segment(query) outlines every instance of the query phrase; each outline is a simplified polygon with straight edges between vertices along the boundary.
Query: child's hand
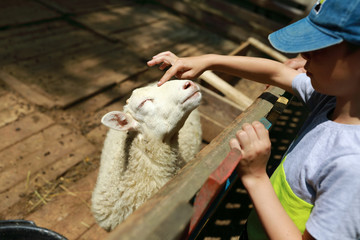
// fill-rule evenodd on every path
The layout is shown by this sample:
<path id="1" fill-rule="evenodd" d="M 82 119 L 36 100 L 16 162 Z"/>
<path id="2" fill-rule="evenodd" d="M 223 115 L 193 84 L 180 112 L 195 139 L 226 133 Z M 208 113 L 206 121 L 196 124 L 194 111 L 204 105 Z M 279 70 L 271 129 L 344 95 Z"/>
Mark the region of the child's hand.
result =
<path id="1" fill-rule="evenodd" d="M 301 73 L 306 73 L 306 71 L 304 67 L 306 63 L 306 60 L 300 55 L 295 58 L 289 59 L 283 63 L 285 64 L 285 65 L 291 68 L 296 70 Z"/>
<path id="2" fill-rule="evenodd" d="M 271 149 L 271 143 L 269 137 L 268 130 L 260 122 L 256 121 L 251 124 L 244 124 L 241 131 L 240 129 L 236 134 L 236 138 L 230 140 L 230 145 L 231 149 L 235 148 L 241 151 L 241 159 L 237 167 L 237 171 L 244 185 L 252 184 L 256 179 L 266 176 L 266 168 L 268 160 L 270 155 Z"/>
<path id="3" fill-rule="evenodd" d="M 164 83 L 169 80 L 173 76 L 179 79 L 192 79 L 196 78 L 201 75 L 204 70 L 201 65 L 201 61 L 197 61 L 202 57 L 196 57 L 180 58 L 171 52 L 167 51 L 168 52 L 163 52 L 158 54 L 152 58 L 153 59 L 147 62 L 149 67 L 159 64 L 161 64 L 159 68 L 162 70 L 169 66 L 171 66 L 165 73 L 158 83 L 158 87 Z"/>

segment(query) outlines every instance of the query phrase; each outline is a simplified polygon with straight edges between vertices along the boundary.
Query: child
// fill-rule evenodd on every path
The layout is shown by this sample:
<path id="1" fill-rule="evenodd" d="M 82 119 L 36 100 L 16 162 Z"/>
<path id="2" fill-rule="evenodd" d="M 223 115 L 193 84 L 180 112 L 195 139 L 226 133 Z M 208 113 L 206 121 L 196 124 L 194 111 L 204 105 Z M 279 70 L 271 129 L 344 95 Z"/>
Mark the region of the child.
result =
<path id="1" fill-rule="evenodd" d="M 202 55 L 197 57 L 180 58 L 169 52 L 160 53 L 147 63 L 150 67 L 161 63 L 160 70 L 170 66 L 159 82 L 159 86 L 173 76 L 180 78 L 196 78 L 206 70 L 215 70 L 224 72 L 280 87 L 298 96 L 312 112 L 287 152 L 280 165 L 269 180 L 266 174 L 266 166 L 270 153 L 270 142 L 268 132 L 259 122 L 243 125 L 230 142 L 230 148 L 239 150 L 241 161 L 236 169 L 254 204 L 255 211 L 250 214 L 247 225 L 248 239 L 263 239 L 267 237 L 271 239 L 360 239 L 360 64 L 360 0 L 321 0 L 316 3 L 309 16 L 270 35 L 269 40 L 274 47 L 283 52 L 298 53 L 306 60 L 305 69 L 307 74 L 301 73 L 283 64 L 271 60 L 237 56 Z"/>

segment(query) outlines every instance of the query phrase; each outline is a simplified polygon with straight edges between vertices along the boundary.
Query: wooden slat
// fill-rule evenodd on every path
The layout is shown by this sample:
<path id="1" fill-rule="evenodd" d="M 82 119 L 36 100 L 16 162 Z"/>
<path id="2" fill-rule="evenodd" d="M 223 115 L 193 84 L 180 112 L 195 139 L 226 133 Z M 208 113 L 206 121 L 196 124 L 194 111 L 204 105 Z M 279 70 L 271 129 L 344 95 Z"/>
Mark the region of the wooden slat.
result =
<path id="1" fill-rule="evenodd" d="M 5 72 L 1 71 L 0 72 L 0 79 L 5 82 L 8 86 L 14 89 L 25 98 L 38 105 L 43 106 L 50 108 L 54 106 L 55 105 L 54 101 L 28 86 L 16 78 Z"/>
<path id="2" fill-rule="evenodd" d="M 0 178 L 0 182 L 2 183 L 0 187 L 0 192 L 3 192 L 9 189 L 13 186 L 20 182 L 25 180 L 29 172 L 32 173 L 40 171 L 44 167 L 55 162 L 58 158 L 69 155 L 75 149 L 87 143 L 86 142 L 85 138 L 83 138 L 74 134 L 71 134 L 58 141 L 48 141 L 44 143 L 43 147 L 38 151 L 34 152 L 27 156 L 17 161 L 17 164 L 9 168 L 7 168 L 1 173 Z"/>
<path id="3" fill-rule="evenodd" d="M 138 27 L 148 25 L 161 19 L 161 15 L 165 15 L 165 12 L 158 11 L 158 8 L 154 9 L 151 5 L 143 5 L 137 4 L 137 5 L 117 7 L 111 8 L 106 10 L 102 10 L 81 15 L 78 15 L 72 18 L 78 22 L 95 32 L 113 40 L 120 40 L 111 36 L 111 35 L 121 32 Z"/>
<path id="4" fill-rule="evenodd" d="M 48 107 L 58 106 L 65 107 L 88 96 L 93 94 L 108 86 L 122 81 L 130 76 L 147 69 L 146 65 L 132 52 L 124 46 L 120 44 L 114 45 L 83 30 L 75 27 L 68 24 L 56 22 L 57 23 L 49 23 L 49 27 L 54 25 L 61 29 L 69 29 L 64 33 L 58 32 L 54 35 L 49 35 L 45 32 L 38 32 L 43 28 L 34 29 L 34 35 L 40 35 L 32 42 L 20 41 L 12 47 L 15 51 L 9 51 L 10 56 L 15 54 L 14 59 L 17 51 L 21 52 L 23 60 L 3 67 L 0 77 L 21 94 L 36 104 Z M 41 35 L 46 35 L 43 39 Z M 21 38 L 22 34 L 17 37 Z"/>
<path id="5" fill-rule="evenodd" d="M 134 1 L 130 0 L 106 0 L 102 1 L 92 0 L 75 0 L 77 1 L 71 0 L 37 0 L 39 1 L 50 8 L 52 8 L 65 14 L 76 14 L 85 13 L 91 11 L 95 11 L 101 9 L 106 9 L 125 5 L 129 5 L 134 4 Z"/>
<path id="6" fill-rule="evenodd" d="M 1 150 L 14 144 L 48 127 L 54 123 L 52 119 L 41 113 L 36 112 L 29 115 L 20 120 L 6 126 L 0 129 L 0 136 L 3 136 L 0 145 L 0 150 Z"/>
<path id="7" fill-rule="evenodd" d="M 94 223 L 87 231 L 77 238 L 77 240 L 94 240 L 105 239 L 106 237 L 109 233 L 107 232 L 103 229 L 96 223 Z"/>
<path id="8" fill-rule="evenodd" d="M 1 95 L 0 96 L 0 111 L 2 111 L 11 107 L 18 104 L 20 101 L 20 99 L 18 97 L 11 93 L 5 92 L 7 94 Z"/>
<path id="9" fill-rule="evenodd" d="M 37 211 L 25 218 L 34 221 L 39 226 L 51 229 L 61 234 L 70 239 L 76 239 L 85 233 L 89 228 L 89 226 L 95 225 L 95 220 L 91 215 L 89 208 L 91 193 L 94 187 L 97 175 L 97 170 L 90 173 L 84 178 L 83 178 L 71 187 L 65 188 L 62 195 L 60 195 Z M 102 239 L 108 234 L 104 231 L 98 231 L 99 237 L 98 239 Z"/>
<path id="10" fill-rule="evenodd" d="M 165 210 L 183 201 L 189 201 L 200 188 L 212 171 L 214 171 L 219 164 L 229 152 L 229 148 L 228 141 L 234 136 L 236 131 L 240 128 L 243 123 L 247 122 L 251 122 L 267 115 L 270 111 L 273 105 L 267 101 L 258 99 L 251 106 L 231 123 L 228 127 L 209 144 L 198 153 L 196 157 L 191 161 L 171 180 L 142 206 L 137 210 L 124 222 L 117 227 L 107 239 L 146 239 L 154 227 L 159 225 L 160 223 L 157 219 L 160 214 Z M 268 91 L 276 96 L 285 92 L 280 89 L 271 87 Z M 143 230 L 139 234 L 139 227 Z"/>
<path id="11" fill-rule="evenodd" d="M 35 1 L 19 0 L 2 0 L 0 3 L 0 28 L 2 27 L 11 26 L 43 20 L 57 17 L 60 15 L 55 12 L 46 8 L 40 4 Z"/>
<path id="12" fill-rule="evenodd" d="M 208 1 L 205 3 L 197 1 L 176 1 L 156 0 L 160 3 L 175 10 L 182 14 L 202 23 L 202 25 L 229 37 L 230 38 L 235 39 L 239 42 L 246 40 L 250 36 L 255 35 L 253 34 L 259 35 L 265 38 L 270 33 L 274 31 L 274 29 L 279 29 L 282 25 L 262 16 L 230 3 L 223 1 L 216 0 Z"/>
<path id="13" fill-rule="evenodd" d="M 181 239 L 184 235 L 184 230 L 188 224 L 192 215 L 193 211 L 191 205 L 187 202 L 180 202 L 179 204 L 174 206 L 174 208 L 170 209 L 163 213 L 158 216 L 158 219 L 163 219 L 162 223 L 155 228 L 150 235 L 147 236 L 147 239 Z M 139 234 L 141 234 L 142 229 L 138 228 Z"/>
<path id="14" fill-rule="evenodd" d="M 29 203 L 22 203 L 21 201 L 23 197 L 31 193 L 49 182 L 54 180 L 76 164 L 83 160 L 88 156 L 94 154 L 94 149 L 92 145 L 87 144 L 78 147 L 71 152 L 71 156 L 69 155 L 64 156 L 56 161 L 56 162 L 45 167 L 39 172 L 35 172 L 31 174 L 28 180 L 21 182 L 12 188 L 10 190 L 0 194 L 0 199 L 6 199 L 0 207 L 0 215 L 4 214 L 2 218 L 10 219 L 23 218 L 29 212 L 24 212 L 24 205 Z M 22 205 L 20 213 L 17 206 L 18 203 Z M 30 211 L 31 210 L 32 206 L 29 206 Z M 13 207 L 11 206 L 16 205 Z"/>
<path id="15" fill-rule="evenodd" d="M 177 21 L 166 20 L 162 20 L 162 21 L 154 23 L 150 25 L 141 27 L 124 32 L 116 33 L 115 32 L 113 36 L 125 42 L 131 46 L 136 47 L 142 50 L 157 48 L 153 51 L 160 51 L 171 45 L 176 45 L 176 43 L 181 42 L 192 37 L 194 37 L 198 34 L 189 27 L 189 26 Z"/>
<path id="16" fill-rule="evenodd" d="M 211 52 L 216 53 L 225 53 L 226 51 L 235 48 L 236 44 L 220 36 L 202 29 L 194 25 L 190 26 L 179 19 L 175 20 L 171 19 L 167 19 L 145 26 L 130 30 L 125 32 L 115 33 L 112 36 L 124 42 L 137 51 L 141 52 L 145 59 L 149 59 L 154 55 L 160 52 L 168 50 L 178 54 L 184 51 L 188 48 L 193 48 L 193 50 L 197 48 L 198 54 L 202 54 Z"/>
<path id="17" fill-rule="evenodd" d="M 224 95 L 235 103 L 243 110 L 250 106 L 253 102 L 252 99 L 251 99 L 241 92 L 235 89 L 235 88 L 215 74 L 211 71 L 206 71 L 202 74 L 201 74 L 199 78 L 205 81 L 209 84 L 217 89 L 224 94 Z"/>
<path id="18" fill-rule="evenodd" d="M 225 126 L 231 123 L 231 122 L 243 111 L 234 104 L 230 104 L 230 102 L 224 98 L 215 93 L 210 90 L 206 89 L 205 87 L 201 87 L 202 95 L 202 101 L 199 107 L 199 111 L 203 114 Z"/>
<path id="19" fill-rule="evenodd" d="M 8 95 L 0 96 L 0 127 L 2 127 L 9 123 L 10 123 L 16 120 L 20 117 L 30 113 L 34 111 L 34 107 L 27 103 L 22 99 L 12 94 L 6 94 Z"/>
<path id="20" fill-rule="evenodd" d="M 50 140 L 55 141 L 60 141 L 61 138 L 68 135 L 71 131 L 67 128 L 60 125 L 53 125 L 21 141 L 16 144 L 4 149 L 0 153 L 0 173 L 7 168 L 13 167 L 17 162 L 17 161 L 22 159 L 32 153 L 40 150 L 47 151 L 43 148 L 45 143 Z"/>
<path id="21" fill-rule="evenodd" d="M 226 128 L 226 126 L 221 123 L 214 120 L 210 117 L 204 114 L 200 113 L 202 130 L 202 138 L 205 142 L 209 143 L 210 142 Z"/>
<path id="22" fill-rule="evenodd" d="M 276 12 L 280 15 L 284 15 L 292 19 L 295 17 L 301 16 L 303 13 L 303 11 L 301 9 L 290 6 L 292 5 L 287 5 L 280 1 L 262 0 L 250 0 L 250 2 L 266 9 L 271 10 Z"/>
<path id="23" fill-rule="evenodd" d="M 64 21 L 54 21 L 49 23 L 39 24 L 24 28 L 13 28 L 2 32 L 0 31 L 1 43 L 4 47 L 0 51 L 3 57 L 1 60 L 1 64 L 16 62 L 20 60 L 24 60 L 34 58 L 38 56 L 45 55 L 54 52 L 59 52 L 64 54 L 68 49 L 81 49 L 85 46 L 93 45 L 94 40 L 96 39 L 92 34 L 73 26 Z M 54 61 L 58 58 L 47 58 L 47 63 L 50 60 Z"/>

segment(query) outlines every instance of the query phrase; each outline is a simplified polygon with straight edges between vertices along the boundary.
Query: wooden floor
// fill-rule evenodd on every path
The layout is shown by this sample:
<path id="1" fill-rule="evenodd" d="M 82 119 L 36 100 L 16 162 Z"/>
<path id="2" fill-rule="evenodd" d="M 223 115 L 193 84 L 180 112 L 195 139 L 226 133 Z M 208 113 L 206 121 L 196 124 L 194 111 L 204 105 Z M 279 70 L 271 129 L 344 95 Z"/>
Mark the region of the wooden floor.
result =
<path id="1" fill-rule="evenodd" d="M 133 89 L 159 79 L 161 72 L 155 68 L 148 69 L 145 62 L 158 52 L 170 50 L 182 56 L 209 53 L 228 54 L 241 43 L 224 37 L 199 26 L 162 6 L 141 1 L 108 0 L 104 1 L 88 0 L 2 0 L 0 4 L 0 176 L 0 219 L 24 219 L 34 221 L 38 226 L 51 229 L 70 239 L 105 239 L 108 233 L 97 226 L 90 211 L 90 197 L 96 180 L 99 163 L 99 156 L 107 129 L 99 124 L 103 114 L 109 111 L 122 109 L 125 101 Z M 204 134 L 204 146 L 208 143 L 242 111 L 222 96 L 209 90 L 203 85 L 204 99 L 200 107 Z M 245 94 L 254 99 L 263 91 L 263 86 L 258 85 Z M 245 80 L 240 85 L 246 86 Z"/>

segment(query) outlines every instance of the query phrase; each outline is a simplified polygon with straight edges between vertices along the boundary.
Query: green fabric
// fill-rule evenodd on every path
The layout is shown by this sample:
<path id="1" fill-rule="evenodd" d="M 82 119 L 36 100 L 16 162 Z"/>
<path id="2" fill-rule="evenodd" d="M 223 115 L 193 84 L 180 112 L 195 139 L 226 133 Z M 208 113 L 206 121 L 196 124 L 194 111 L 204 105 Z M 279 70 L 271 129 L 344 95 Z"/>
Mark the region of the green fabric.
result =
<path id="1" fill-rule="evenodd" d="M 286 157 L 285 157 L 282 162 L 273 174 L 270 179 L 276 193 L 282 205 L 292 220 L 298 228 L 302 233 L 305 231 L 305 225 L 310 215 L 313 205 L 306 202 L 295 195 L 292 190 L 286 179 L 283 163 Z M 254 209 L 249 215 L 247 228 L 249 240 L 267 239 L 266 234 Z"/>

